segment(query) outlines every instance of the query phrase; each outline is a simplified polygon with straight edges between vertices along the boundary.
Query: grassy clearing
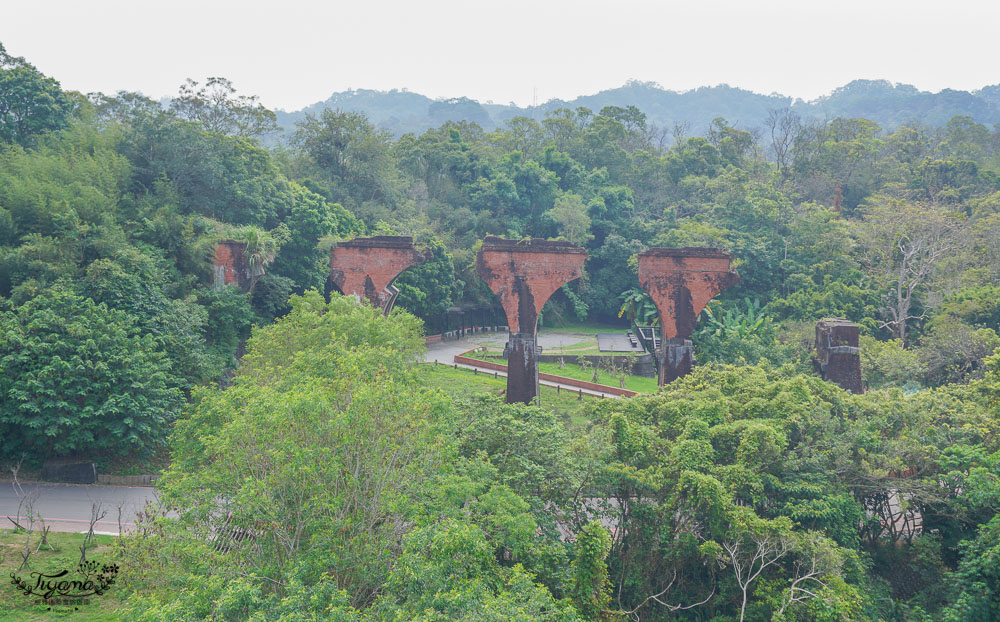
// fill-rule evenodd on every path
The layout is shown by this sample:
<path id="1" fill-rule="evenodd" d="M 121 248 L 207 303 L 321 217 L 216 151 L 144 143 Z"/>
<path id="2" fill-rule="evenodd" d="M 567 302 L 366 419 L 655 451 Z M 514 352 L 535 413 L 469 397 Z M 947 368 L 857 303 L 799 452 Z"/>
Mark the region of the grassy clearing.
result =
<path id="1" fill-rule="evenodd" d="M 563 346 L 554 346 L 544 347 L 543 354 L 564 354 L 568 356 L 573 355 L 589 354 L 597 355 L 602 354 L 595 338 Z M 480 346 L 487 347 L 489 353 L 495 356 L 502 355 L 503 350 L 503 346 Z"/>
<path id="2" fill-rule="evenodd" d="M 456 398 L 466 398 L 485 393 L 502 396 L 506 389 L 506 377 L 495 378 L 490 371 L 474 374 L 472 370 L 462 368 L 456 369 L 443 365 L 436 366 L 432 363 L 417 366 L 421 381 L 426 386 L 439 389 Z M 574 427 L 585 427 L 590 422 L 586 413 L 591 403 L 602 398 L 583 395 L 581 399 L 578 394 L 566 390 L 558 391 L 554 388 L 542 385 L 540 389 L 540 400 L 543 407 L 561 416 L 568 425 Z"/>
<path id="3" fill-rule="evenodd" d="M 544 348 L 544 354 L 600 354 L 599 347 L 595 339 L 565 346 Z"/>
<path id="4" fill-rule="evenodd" d="M 544 354 L 561 355 L 568 357 L 574 357 L 580 355 L 598 355 L 605 354 L 596 346 L 581 349 L 571 350 L 560 348 L 549 348 L 544 350 Z"/>
<path id="5" fill-rule="evenodd" d="M 585 370 L 577 364 L 567 361 L 565 368 L 560 368 L 558 363 L 539 363 L 539 372 L 593 382 L 593 369 Z M 657 379 L 639 376 L 629 375 L 626 379 L 624 388 L 634 391 L 645 393 L 653 393 L 658 389 Z M 598 371 L 598 379 L 596 383 L 614 387 L 620 387 L 618 379 L 602 369 Z"/>
<path id="6" fill-rule="evenodd" d="M 466 353 L 462 356 L 479 360 L 488 360 L 492 362 L 497 362 L 503 364 L 507 363 L 498 357 L 501 357 L 502 349 L 489 349 L 485 345 L 474 351 Z M 481 348 L 486 348 L 485 350 Z"/>
<path id="7" fill-rule="evenodd" d="M 593 382 L 593 369 L 584 370 L 581 366 L 577 364 L 572 356 L 566 356 L 566 367 L 560 368 L 558 363 L 539 362 L 539 372 Z M 640 376 L 628 375 L 626 380 L 624 388 L 643 393 L 654 393 L 658 388 L 657 379 Z M 503 360 L 497 358 L 501 351 L 482 350 L 465 355 L 470 358 L 504 364 Z M 617 378 L 603 369 L 598 371 L 598 384 L 620 388 L 620 384 Z"/>
<path id="8" fill-rule="evenodd" d="M 71 572 L 66 578 L 70 580 L 79 578 L 76 571 L 80 558 L 80 548 L 85 536 L 77 533 L 49 533 L 47 540 L 51 545 L 51 550 L 44 547 L 30 557 L 28 570 L 17 571 L 21 563 L 21 553 L 24 549 L 26 537 L 24 533 L 16 533 L 12 529 L 0 529 L 0 590 L 0 622 L 26 622 L 56 620 L 70 620 L 74 622 L 94 622 L 119 619 L 115 612 L 122 605 L 121 590 L 115 584 L 103 595 L 89 597 L 89 603 L 76 605 L 38 604 L 39 598 L 20 593 L 10 581 L 12 571 L 29 584 L 34 585 L 36 579 L 29 573 L 36 572 L 52 574 L 65 569 Z M 87 551 L 87 560 L 108 563 L 113 561 L 113 547 L 114 537 L 98 535 Z M 35 551 L 40 541 L 40 534 L 32 533 L 31 550 Z"/>

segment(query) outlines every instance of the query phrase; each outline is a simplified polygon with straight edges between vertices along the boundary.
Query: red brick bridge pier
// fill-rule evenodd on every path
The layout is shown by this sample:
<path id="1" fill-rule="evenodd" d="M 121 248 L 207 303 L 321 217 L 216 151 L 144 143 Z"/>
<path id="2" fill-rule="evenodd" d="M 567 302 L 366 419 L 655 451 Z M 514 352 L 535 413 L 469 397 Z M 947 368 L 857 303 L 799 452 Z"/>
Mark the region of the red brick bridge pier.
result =
<path id="1" fill-rule="evenodd" d="M 430 258 L 429 253 L 416 250 L 411 236 L 376 236 L 368 238 L 357 238 L 341 243 L 331 250 L 330 275 L 333 282 L 342 293 L 365 299 L 388 315 L 399 291 L 391 285 L 401 272 Z"/>
<path id="2" fill-rule="evenodd" d="M 538 376 L 537 318 L 545 303 L 554 292 L 564 284 L 580 277 L 587 254 L 585 250 L 568 242 L 537 239 L 519 241 L 487 236 L 477 256 L 477 273 L 498 297 L 506 315 L 510 333 L 506 350 L 508 364 L 506 402 L 530 403 L 539 395 Z"/>
<path id="3" fill-rule="evenodd" d="M 695 322 L 699 314 L 714 296 L 739 282 L 739 275 L 729 269 L 733 255 L 720 248 L 652 248 L 638 255 L 638 273 L 640 285 L 651 297 L 657 308 L 662 325 L 662 346 L 656 353 L 659 364 L 659 382 L 661 386 L 690 372 L 693 360 L 693 346 L 688 338 L 694 332 Z"/>

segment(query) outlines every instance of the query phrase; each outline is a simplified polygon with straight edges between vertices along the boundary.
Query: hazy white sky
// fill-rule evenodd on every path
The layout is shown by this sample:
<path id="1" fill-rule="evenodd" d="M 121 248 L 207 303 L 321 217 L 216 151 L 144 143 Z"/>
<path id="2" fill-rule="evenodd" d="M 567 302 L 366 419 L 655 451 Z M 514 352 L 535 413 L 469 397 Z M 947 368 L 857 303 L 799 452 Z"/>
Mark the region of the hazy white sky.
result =
<path id="1" fill-rule="evenodd" d="M 155 97 L 174 94 L 186 77 L 228 76 L 242 93 L 259 95 L 266 106 L 293 110 L 327 98 L 332 92 L 353 88 L 405 88 L 434 97 L 468 96 L 486 102 L 530 104 L 536 87 L 540 102 L 556 97 L 566 99 L 621 85 L 632 77 L 678 90 L 725 83 L 763 93 L 777 92 L 810 100 L 856 78 L 883 78 L 933 91 L 945 88 L 972 90 L 1000 82 L 1000 0 L 767 0 L 610 1 L 572 0 L 432 0 L 281 1 L 235 0 L 0 0 L 0 40 L 11 54 L 24 57 L 69 89 L 92 91 L 136 90 Z"/>

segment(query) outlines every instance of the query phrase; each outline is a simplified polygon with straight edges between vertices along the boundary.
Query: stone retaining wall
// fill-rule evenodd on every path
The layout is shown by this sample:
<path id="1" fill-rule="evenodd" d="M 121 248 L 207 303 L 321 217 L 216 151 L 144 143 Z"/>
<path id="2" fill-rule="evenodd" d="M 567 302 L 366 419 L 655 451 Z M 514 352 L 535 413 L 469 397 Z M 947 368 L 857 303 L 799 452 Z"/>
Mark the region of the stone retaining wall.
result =
<path id="1" fill-rule="evenodd" d="M 100 474 L 97 477 L 97 484 L 125 486 L 152 486 L 159 479 L 159 475 L 152 475 L 148 474 L 142 475 L 130 475 L 120 476 Z"/>
<path id="2" fill-rule="evenodd" d="M 459 339 L 463 336 L 492 332 L 508 332 L 508 327 L 504 325 L 496 326 L 470 326 L 445 332 L 440 334 L 431 335 L 425 336 L 425 345 L 439 342 Z"/>

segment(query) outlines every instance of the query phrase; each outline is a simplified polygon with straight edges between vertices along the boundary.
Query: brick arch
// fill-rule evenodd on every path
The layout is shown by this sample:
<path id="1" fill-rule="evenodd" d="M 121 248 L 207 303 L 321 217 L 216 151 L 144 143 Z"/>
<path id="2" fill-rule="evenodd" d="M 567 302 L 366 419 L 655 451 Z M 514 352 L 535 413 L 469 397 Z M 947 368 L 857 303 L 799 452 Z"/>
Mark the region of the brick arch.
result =
<path id="1" fill-rule="evenodd" d="M 650 296 L 658 310 L 662 327 L 662 351 L 657 353 L 660 370 L 659 376 L 661 385 L 689 372 L 693 361 L 691 344 L 687 339 L 693 333 L 698 315 L 716 294 L 740 282 L 738 274 L 730 270 L 732 254 L 721 249 L 686 247 L 682 248 L 651 248 L 638 255 L 638 272 L 640 285 Z"/>
<path id="2" fill-rule="evenodd" d="M 330 265 L 330 279 L 341 293 L 358 297 L 383 310 L 386 315 L 390 312 L 398 292 L 391 284 L 406 269 L 429 259 L 429 253 L 419 251 L 414 245 L 412 236 L 376 236 L 368 238 L 357 238 L 339 244 L 331 250 Z"/>

